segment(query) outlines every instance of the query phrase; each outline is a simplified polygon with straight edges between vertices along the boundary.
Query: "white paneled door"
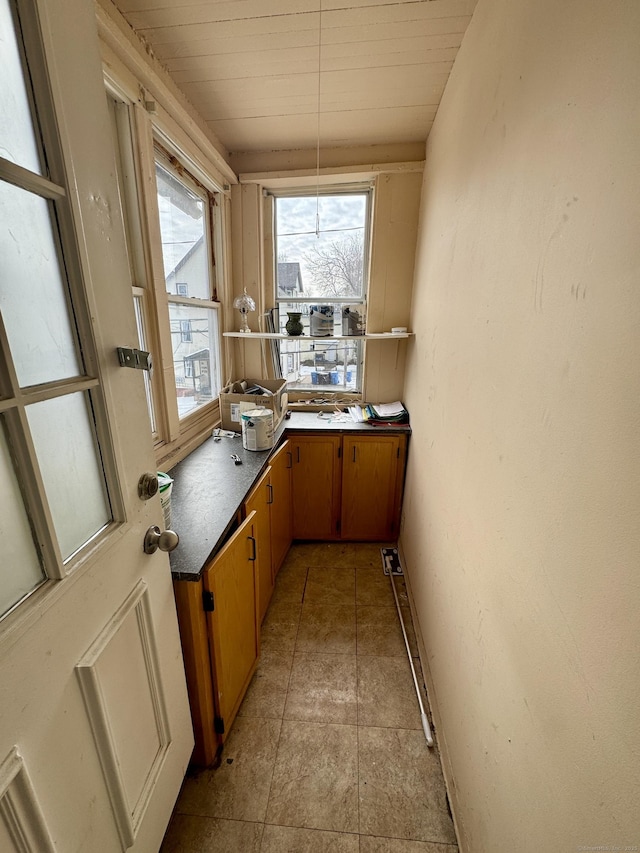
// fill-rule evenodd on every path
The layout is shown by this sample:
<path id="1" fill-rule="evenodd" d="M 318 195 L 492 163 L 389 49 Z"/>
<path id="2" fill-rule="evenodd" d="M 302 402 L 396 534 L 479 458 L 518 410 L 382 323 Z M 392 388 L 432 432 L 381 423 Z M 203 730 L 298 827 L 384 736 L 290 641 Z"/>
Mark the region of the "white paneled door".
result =
<path id="1" fill-rule="evenodd" d="M 161 550 L 150 556 L 142 551 L 146 529 L 163 523 L 159 496 L 143 501 L 138 494 L 138 478 L 155 466 L 142 372 L 120 367 L 115 349 L 136 346 L 137 334 L 94 11 L 92 0 L 0 0 L 0 519 L 0 851 L 10 853 L 157 852 L 183 778 L 193 742 L 168 559 Z"/>

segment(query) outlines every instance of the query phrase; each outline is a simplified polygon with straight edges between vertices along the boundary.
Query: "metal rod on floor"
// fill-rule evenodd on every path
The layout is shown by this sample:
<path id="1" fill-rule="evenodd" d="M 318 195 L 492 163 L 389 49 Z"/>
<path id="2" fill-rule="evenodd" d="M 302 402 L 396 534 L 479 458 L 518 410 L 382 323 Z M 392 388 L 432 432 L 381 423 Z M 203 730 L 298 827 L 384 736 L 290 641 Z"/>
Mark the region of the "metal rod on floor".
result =
<path id="1" fill-rule="evenodd" d="M 428 719 L 422 699 L 418 681 L 413 661 L 399 601 L 395 586 L 394 575 L 392 570 L 390 557 L 385 557 L 385 563 L 389 573 L 393 593 L 406 648 L 420 710 L 422 726 L 428 747 L 433 747 L 434 743 Z"/>

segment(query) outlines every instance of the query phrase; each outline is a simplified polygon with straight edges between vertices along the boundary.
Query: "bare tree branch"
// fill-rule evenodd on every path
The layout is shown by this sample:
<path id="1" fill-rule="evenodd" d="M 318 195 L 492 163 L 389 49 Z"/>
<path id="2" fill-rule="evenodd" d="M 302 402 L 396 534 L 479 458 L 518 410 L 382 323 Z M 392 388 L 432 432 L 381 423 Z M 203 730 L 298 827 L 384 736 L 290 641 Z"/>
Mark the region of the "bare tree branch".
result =
<path id="1" fill-rule="evenodd" d="M 363 237 L 361 231 L 327 245 L 316 245 L 303 256 L 311 277 L 309 292 L 316 296 L 331 297 L 349 297 L 360 298 L 362 294 L 363 278 Z"/>

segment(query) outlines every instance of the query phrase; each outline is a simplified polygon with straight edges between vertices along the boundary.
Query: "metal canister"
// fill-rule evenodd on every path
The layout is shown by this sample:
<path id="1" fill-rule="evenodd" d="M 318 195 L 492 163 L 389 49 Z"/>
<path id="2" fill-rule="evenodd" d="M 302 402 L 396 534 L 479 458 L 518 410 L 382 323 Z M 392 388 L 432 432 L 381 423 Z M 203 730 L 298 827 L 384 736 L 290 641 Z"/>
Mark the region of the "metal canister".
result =
<path id="1" fill-rule="evenodd" d="M 241 423 L 243 447 L 247 450 L 252 451 L 259 451 L 271 449 L 274 445 L 274 430 L 273 411 L 265 408 L 254 408 L 241 413 Z"/>
<path id="2" fill-rule="evenodd" d="M 310 335 L 316 337 L 332 337 L 334 334 L 334 309 L 333 305 L 310 305 Z"/>

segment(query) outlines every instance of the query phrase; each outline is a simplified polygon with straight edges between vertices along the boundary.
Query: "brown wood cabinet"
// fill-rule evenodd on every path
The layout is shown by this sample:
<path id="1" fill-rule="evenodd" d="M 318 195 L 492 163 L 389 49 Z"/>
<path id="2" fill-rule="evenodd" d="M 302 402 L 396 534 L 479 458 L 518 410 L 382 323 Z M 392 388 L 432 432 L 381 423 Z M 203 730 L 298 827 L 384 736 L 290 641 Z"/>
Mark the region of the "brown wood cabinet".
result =
<path id="1" fill-rule="evenodd" d="M 289 440 L 285 441 L 275 452 L 270 461 L 271 472 L 270 477 L 271 494 L 270 498 L 271 552 L 272 577 L 274 582 L 278 572 L 289 550 L 293 536 L 292 495 L 292 478 L 293 456 Z"/>
<path id="2" fill-rule="evenodd" d="M 274 585 L 274 579 L 272 567 L 272 553 L 271 515 L 270 511 L 273 489 L 271 481 L 272 469 L 268 467 L 248 496 L 244 504 L 244 509 L 246 517 L 255 511 L 255 519 L 257 554 L 257 570 L 259 594 L 259 617 L 262 622 L 272 596 Z"/>
<path id="3" fill-rule="evenodd" d="M 209 766 L 214 760 L 221 744 L 225 740 L 256 667 L 259 655 L 259 589 L 257 571 L 256 513 L 252 512 L 241 524 L 210 563 L 206 566 L 199 581 L 173 581 L 195 739 L 192 761 L 196 766 Z"/>
<path id="4" fill-rule="evenodd" d="M 214 558 L 203 574 L 203 588 L 206 596 L 213 596 L 212 606 L 207 609 L 207 620 L 212 651 L 213 676 L 218 720 L 217 725 L 224 741 L 257 665 L 260 645 L 259 592 L 257 568 L 257 516 L 252 512 Z"/>
<path id="5" fill-rule="evenodd" d="M 398 536 L 407 441 L 405 434 L 369 434 L 363 435 L 297 435 L 290 438 L 293 458 L 293 539 L 321 540 L 390 541 Z"/>
<path id="6" fill-rule="evenodd" d="M 271 458 L 269 466 L 260 478 L 244 502 L 245 517 L 255 510 L 255 518 L 257 549 L 257 562 L 259 585 L 259 608 L 260 622 L 264 619 L 273 591 L 276 575 L 289 549 L 292 539 L 292 509 L 291 476 L 292 457 L 288 442 L 284 442 Z"/>
<path id="7" fill-rule="evenodd" d="M 295 435 L 289 439 L 291 447 L 293 463 L 292 475 L 293 529 L 293 539 L 335 540 L 340 538 L 340 504 L 341 472 L 340 459 L 342 440 L 340 435 L 332 434 L 321 435 Z"/>
<path id="8" fill-rule="evenodd" d="M 406 437 L 401 435 L 343 436 L 342 471 L 341 531 L 342 539 L 366 541 L 388 541 L 396 538 L 398 534 L 405 461 Z"/>

